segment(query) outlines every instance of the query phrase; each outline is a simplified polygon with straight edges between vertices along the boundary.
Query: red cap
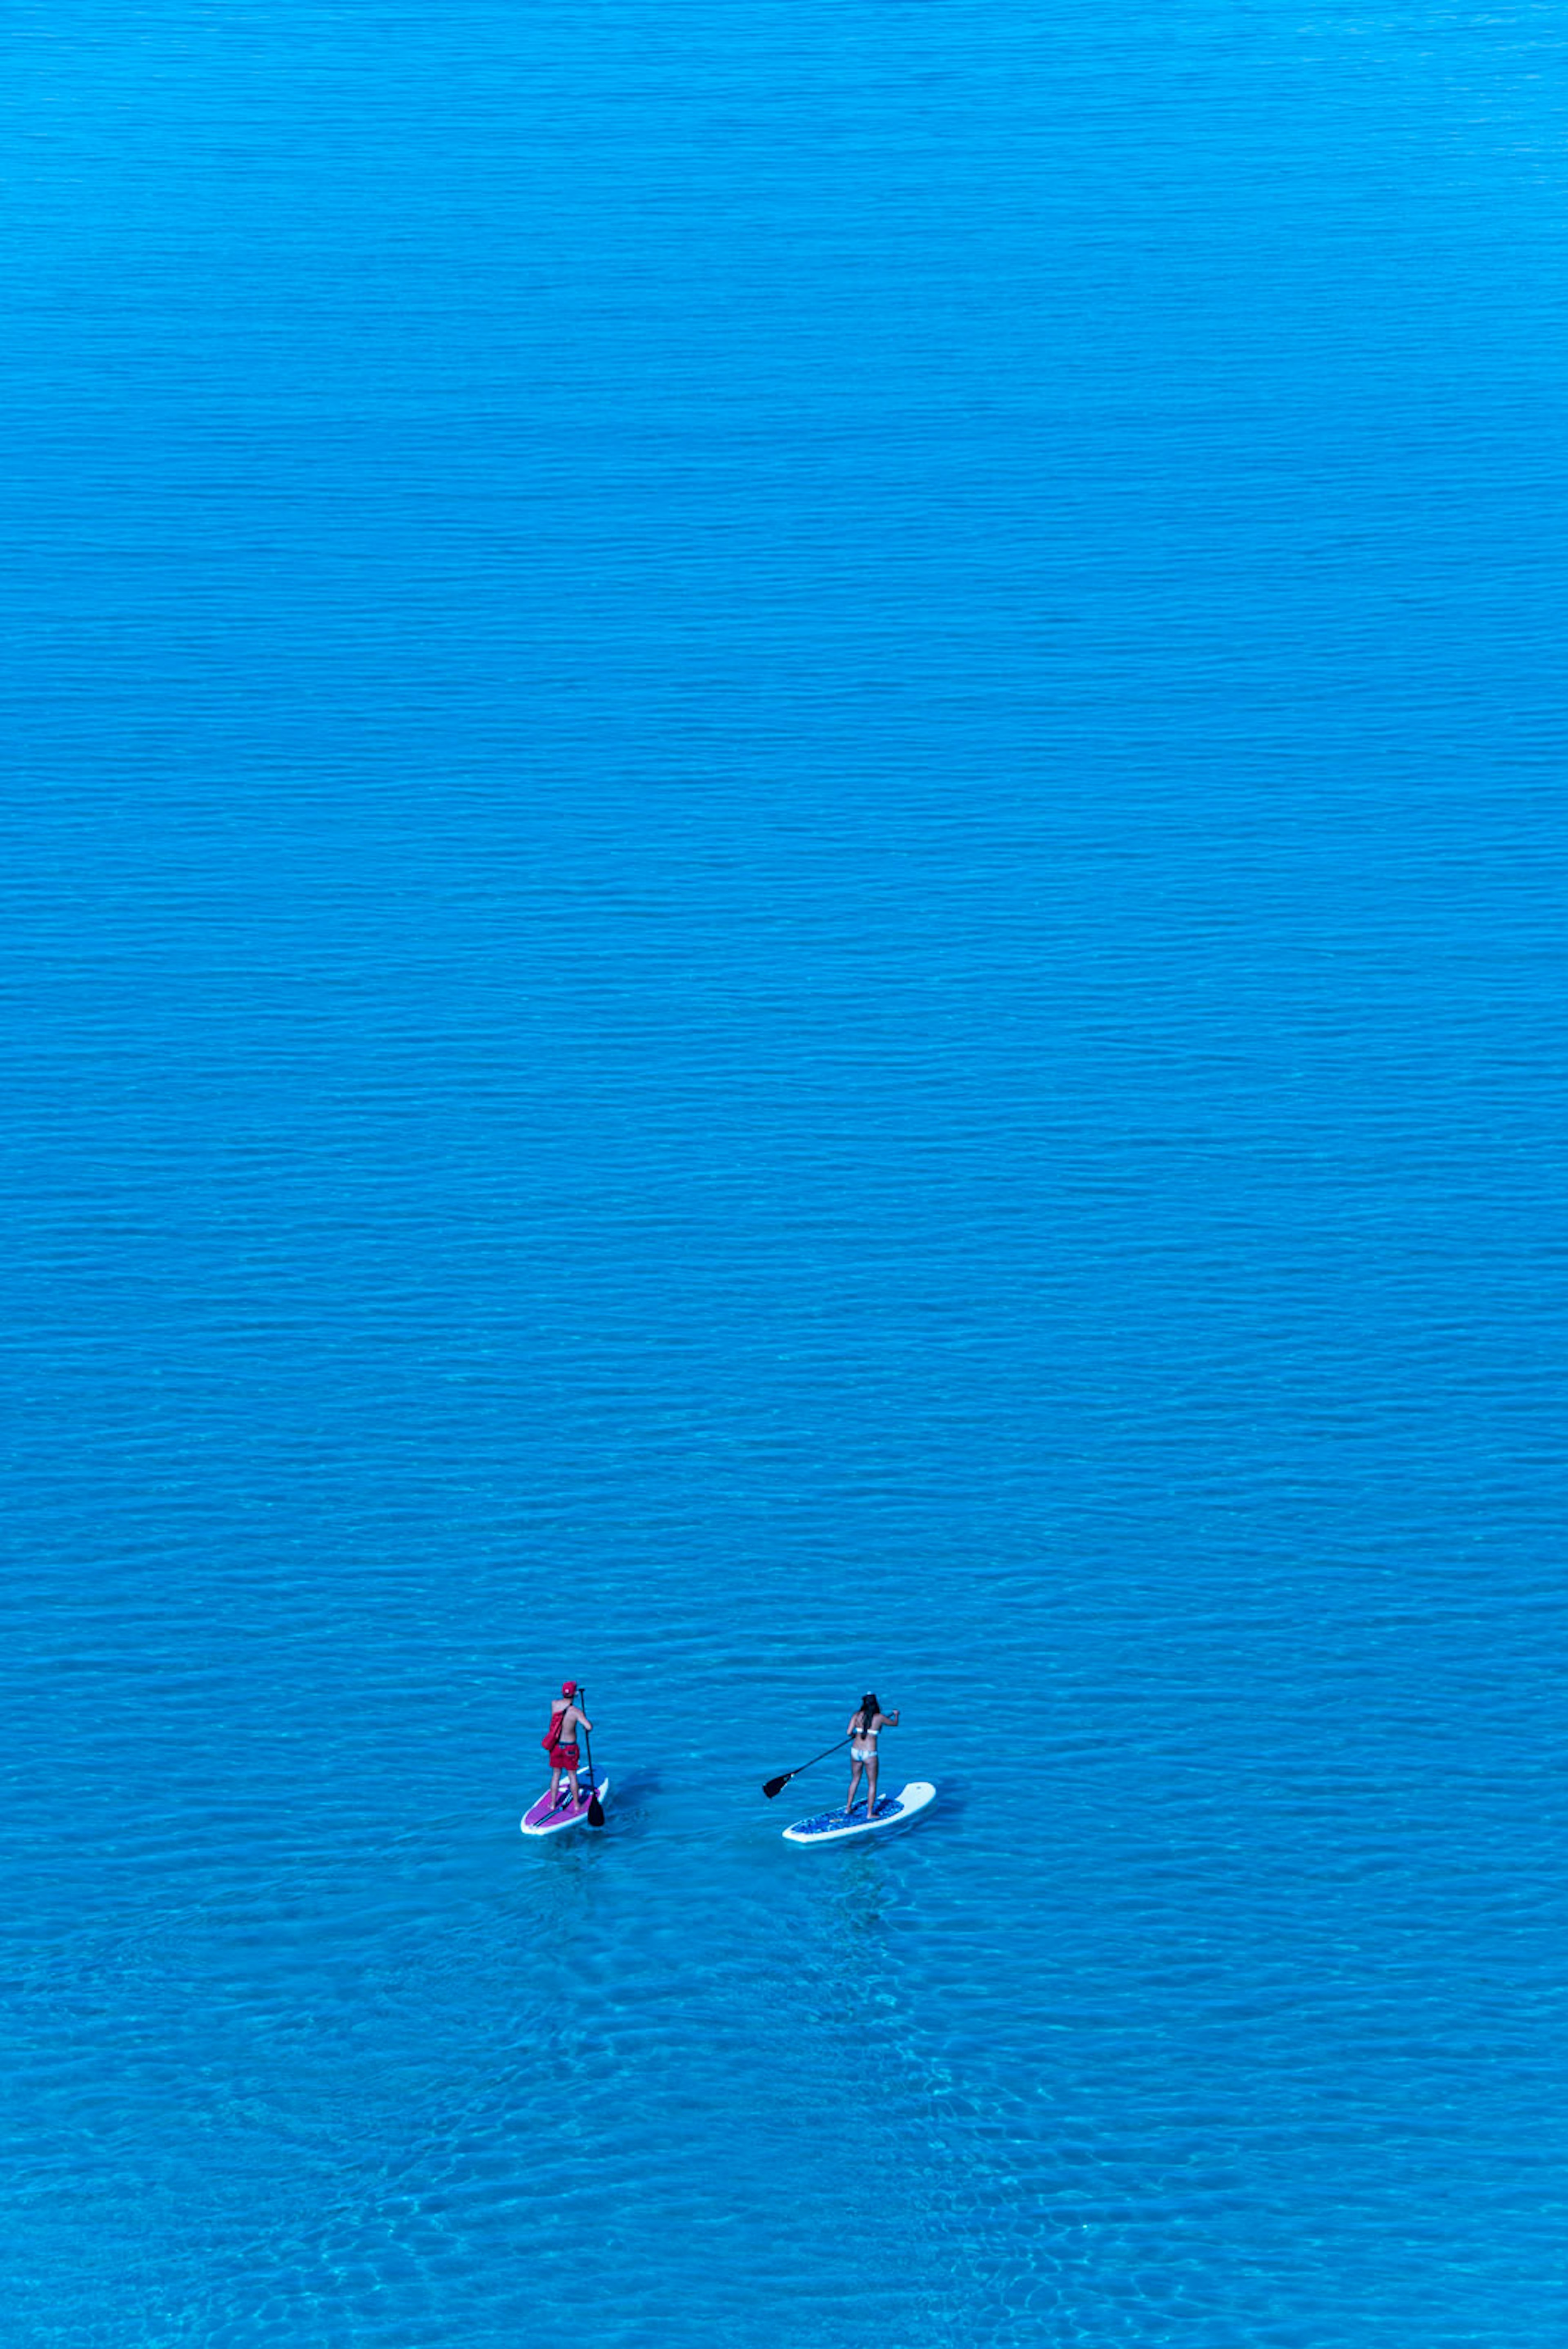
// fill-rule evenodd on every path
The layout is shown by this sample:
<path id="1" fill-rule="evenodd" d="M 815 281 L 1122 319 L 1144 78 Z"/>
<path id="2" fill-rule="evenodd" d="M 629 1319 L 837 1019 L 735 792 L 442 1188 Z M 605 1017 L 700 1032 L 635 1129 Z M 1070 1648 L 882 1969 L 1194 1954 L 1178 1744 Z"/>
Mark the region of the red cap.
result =
<path id="1" fill-rule="evenodd" d="M 577 1683 L 574 1681 L 566 1681 L 562 1687 L 562 1694 L 569 1698 L 575 1696 L 577 1692 Z"/>

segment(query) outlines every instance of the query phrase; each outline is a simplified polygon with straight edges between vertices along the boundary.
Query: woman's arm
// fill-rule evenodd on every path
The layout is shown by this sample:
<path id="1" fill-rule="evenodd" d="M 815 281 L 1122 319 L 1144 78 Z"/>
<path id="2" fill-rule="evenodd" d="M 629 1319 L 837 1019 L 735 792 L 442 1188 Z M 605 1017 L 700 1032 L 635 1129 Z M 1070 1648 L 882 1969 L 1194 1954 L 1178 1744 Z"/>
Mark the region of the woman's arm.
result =
<path id="1" fill-rule="evenodd" d="M 899 1710 L 896 1709 L 890 1715 L 878 1713 L 874 1727 L 878 1731 L 883 1727 L 898 1725 L 899 1718 Z"/>

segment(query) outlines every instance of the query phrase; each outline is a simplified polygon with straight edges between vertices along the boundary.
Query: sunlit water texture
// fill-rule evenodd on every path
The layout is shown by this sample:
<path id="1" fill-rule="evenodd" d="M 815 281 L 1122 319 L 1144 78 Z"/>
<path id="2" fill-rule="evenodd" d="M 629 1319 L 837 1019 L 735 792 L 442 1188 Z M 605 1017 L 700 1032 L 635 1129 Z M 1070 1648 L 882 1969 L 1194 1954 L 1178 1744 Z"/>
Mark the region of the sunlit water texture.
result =
<path id="1" fill-rule="evenodd" d="M 1560 2326 L 1565 2164 L 1561 1511 L 1564 67 L 1564 7 L 1019 6 L 1012 1 L 24 5 L 9 77 L 5 856 L 8 1497 L 4 2332 L 8 2349 L 1525 2349 Z M 842 1850 L 790 1848 L 780 1828 L 845 1798 L 836 1760 L 764 1803 L 760 1782 L 827 1744 L 865 1687 L 904 1709 L 888 1767 L 940 1790 L 907 1835 Z M 529 1843 L 546 1701 L 565 1673 L 587 1682 L 608 1824 Z"/>

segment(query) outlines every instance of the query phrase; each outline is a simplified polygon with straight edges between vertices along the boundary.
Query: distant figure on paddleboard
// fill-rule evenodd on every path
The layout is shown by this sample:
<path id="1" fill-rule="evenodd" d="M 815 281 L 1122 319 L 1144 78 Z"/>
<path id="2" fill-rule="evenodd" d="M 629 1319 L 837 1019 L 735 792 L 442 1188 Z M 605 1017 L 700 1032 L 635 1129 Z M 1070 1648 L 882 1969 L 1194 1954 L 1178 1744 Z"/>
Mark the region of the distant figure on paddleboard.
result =
<path id="1" fill-rule="evenodd" d="M 875 1692 L 867 1692 L 847 1724 L 846 1733 L 851 1739 L 852 1771 L 845 1810 L 846 1818 L 855 1808 L 857 1789 L 864 1772 L 867 1785 L 867 1820 L 875 1817 L 877 1796 L 878 1757 L 877 1744 L 879 1733 L 886 1727 L 898 1724 L 899 1711 L 884 1715 Z"/>
<path id="2" fill-rule="evenodd" d="M 575 1702 L 579 1685 L 573 1680 L 564 1682 L 560 1698 L 553 1700 L 550 1723 L 543 1743 L 552 1771 L 550 1794 L 552 1809 L 563 1800 L 562 1779 L 569 1781 L 569 1794 L 566 1798 L 575 1806 L 581 1798 L 577 1777 L 579 1753 L 575 1735 L 579 1723 L 591 1734 L 594 1726 Z"/>

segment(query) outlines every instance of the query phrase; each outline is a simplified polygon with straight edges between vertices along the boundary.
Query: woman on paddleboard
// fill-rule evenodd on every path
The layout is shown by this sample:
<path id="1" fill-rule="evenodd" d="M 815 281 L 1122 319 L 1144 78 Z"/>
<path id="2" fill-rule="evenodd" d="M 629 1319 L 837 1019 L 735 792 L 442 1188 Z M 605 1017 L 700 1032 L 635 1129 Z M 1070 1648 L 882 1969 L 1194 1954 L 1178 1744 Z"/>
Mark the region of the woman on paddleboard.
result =
<path id="1" fill-rule="evenodd" d="M 852 1770 L 845 1813 L 846 1819 L 855 1809 L 857 1790 L 863 1772 L 867 1782 L 867 1817 L 869 1822 L 877 1813 L 878 1765 L 877 1739 L 883 1728 L 898 1724 L 899 1711 L 885 1715 L 874 1692 L 865 1694 L 859 1708 L 848 1722 L 846 1733 L 851 1739 Z"/>
<path id="2" fill-rule="evenodd" d="M 579 1686 L 574 1680 L 564 1682 L 560 1698 L 552 1701 L 551 1721 L 544 1743 L 552 1771 L 550 1795 L 553 1808 L 562 1801 L 562 1779 L 569 1780 L 569 1803 L 575 1806 L 581 1799 L 577 1773 L 579 1754 L 575 1733 L 579 1723 L 591 1735 L 593 1725 L 576 1702 Z"/>

